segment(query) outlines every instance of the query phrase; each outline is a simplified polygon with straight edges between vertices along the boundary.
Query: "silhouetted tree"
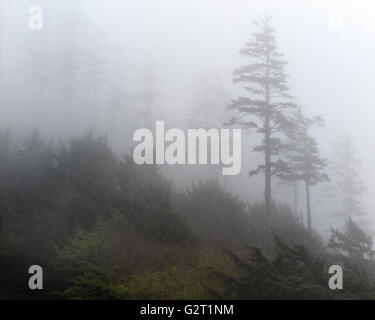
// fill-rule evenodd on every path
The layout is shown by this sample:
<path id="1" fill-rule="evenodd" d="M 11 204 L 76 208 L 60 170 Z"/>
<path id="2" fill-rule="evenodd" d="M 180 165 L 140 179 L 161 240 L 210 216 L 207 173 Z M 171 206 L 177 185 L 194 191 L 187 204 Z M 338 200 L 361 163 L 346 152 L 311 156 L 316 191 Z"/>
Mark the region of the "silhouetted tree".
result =
<path id="1" fill-rule="evenodd" d="M 373 250 L 373 241 L 371 235 L 367 233 L 349 218 L 346 223 L 343 231 L 332 228 L 331 231 L 331 237 L 327 246 L 332 249 L 341 261 L 347 264 L 354 264 L 361 268 L 361 270 L 366 272 L 367 275 L 374 277 L 375 250 Z"/>
<path id="2" fill-rule="evenodd" d="M 306 201 L 307 221 L 309 234 L 311 235 L 311 214 L 310 191 L 310 187 L 320 182 L 329 181 L 328 175 L 324 172 L 327 166 L 327 161 L 320 156 L 316 140 L 307 133 L 311 127 L 315 125 L 323 125 L 323 121 L 320 116 L 312 118 L 309 118 L 303 115 L 300 107 L 294 114 L 294 126 L 288 133 L 289 140 L 285 145 L 285 155 L 288 166 L 287 170 L 278 175 L 283 179 L 291 181 L 303 181 L 305 185 L 306 195 Z"/>
<path id="3" fill-rule="evenodd" d="M 362 181 L 358 172 L 361 166 L 361 161 L 356 155 L 355 151 L 349 138 L 346 134 L 342 134 L 333 144 L 334 150 L 334 158 L 331 167 L 333 170 L 333 184 L 329 186 L 329 191 L 327 195 L 341 199 L 341 208 L 336 211 L 335 215 L 346 219 L 350 217 L 357 217 L 363 215 L 364 213 L 361 207 L 360 198 L 366 191 L 366 189 Z"/>
<path id="4" fill-rule="evenodd" d="M 270 24 L 270 18 L 266 17 L 254 23 L 261 29 L 253 34 L 253 38 L 250 42 L 246 43 L 245 48 L 240 51 L 241 55 L 251 59 L 251 63 L 235 70 L 234 73 L 234 83 L 242 83 L 244 88 L 249 94 L 246 96 L 242 96 L 232 101 L 228 108 L 238 112 L 239 116 L 233 118 L 226 124 L 239 124 L 246 128 L 255 128 L 263 137 L 262 143 L 253 150 L 264 153 L 264 164 L 258 166 L 257 169 L 251 171 L 249 175 L 255 175 L 261 172 L 265 173 L 265 197 L 266 215 L 269 221 L 271 214 L 271 179 L 272 175 L 276 174 L 283 165 L 279 160 L 275 160 L 274 157 L 279 154 L 281 146 L 280 134 L 290 127 L 291 123 L 288 119 L 287 115 L 289 110 L 293 108 L 294 104 L 290 101 L 291 97 L 288 93 L 287 76 L 284 71 L 284 67 L 287 63 L 281 59 L 283 55 L 277 50 L 275 39 L 275 31 Z"/>

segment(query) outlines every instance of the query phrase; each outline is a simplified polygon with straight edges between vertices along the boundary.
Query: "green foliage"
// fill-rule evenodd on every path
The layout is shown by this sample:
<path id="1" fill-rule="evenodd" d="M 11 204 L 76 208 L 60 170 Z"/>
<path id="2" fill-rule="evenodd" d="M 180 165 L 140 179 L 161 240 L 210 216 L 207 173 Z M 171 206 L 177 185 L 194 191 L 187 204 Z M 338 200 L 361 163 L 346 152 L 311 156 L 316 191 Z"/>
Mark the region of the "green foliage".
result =
<path id="1" fill-rule="evenodd" d="M 92 234 L 84 236 L 80 234 L 68 247 L 62 250 L 58 260 L 58 265 L 64 266 L 66 274 L 70 274 L 70 286 L 60 294 L 64 297 L 71 299 L 190 299 L 200 299 L 233 298 L 232 293 L 227 291 L 225 283 L 217 274 L 222 274 L 238 278 L 243 272 L 224 254 L 218 250 L 214 249 L 183 248 L 170 246 L 162 257 L 161 246 L 148 243 L 150 250 L 147 255 L 142 257 L 138 254 L 139 259 L 134 259 L 134 251 L 129 255 L 125 247 L 120 251 L 103 250 L 107 245 L 116 247 L 116 242 L 108 242 L 106 246 L 98 245 L 99 234 L 95 231 L 96 237 Z M 109 236 L 101 230 L 102 236 Z M 159 256 L 151 254 L 156 251 Z M 127 261 L 130 256 L 131 262 Z"/>
<path id="2" fill-rule="evenodd" d="M 147 252 L 157 256 L 158 252 L 146 244 L 159 243 L 163 257 L 168 261 L 167 241 L 175 245 L 189 240 L 189 232 L 182 220 L 174 211 L 170 198 L 170 186 L 158 173 L 155 167 L 136 167 L 128 158 L 118 159 L 107 146 L 105 140 L 96 138 L 90 133 L 74 139 L 67 145 L 46 143 L 37 132 L 34 132 L 19 145 L 13 143 L 8 133 L 1 134 L 0 149 L 4 151 L 1 157 L 0 176 L 0 189 L 4 192 L 0 193 L 0 232 L 0 259 L 3 273 L 0 282 L 0 288 L 18 288 L 15 292 L 24 292 L 24 282 L 25 267 L 37 263 L 47 267 L 46 274 L 55 276 L 50 287 L 60 288 L 60 280 L 66 277 L 65 268 L 57 268 L 52 263 L 62 248 L 66 248 L 65 254 L 75 256 L 78 250 L 87 258 L 98 259 L 97 253 L 109 254 L 115 250 L 121 253 L 121 247 L 108 246 L 107 243 L 113 243 L 113 237 L 118 237 L 121 244 L 125 242 L 131 244 L 130 249 L 143 255 L 143 263 Z M 131 257 L 130 261 L 140 259 L 135 253 L 126 256 L 120 255 L 122 259 Z M 90 264 L 82 266 L 85 272 L 92 272 Z M 15 274 L 14 281 L 8 281 L 11 274 Z M 23 284 L 20 290 L 19 282 Z M 4 289 L 7 293 L 12 290 Z"/>
<path id="3" fill-rule="evenodd" d="M 265 208 L 263 203 L 254 203 L 249 206 L 250 219 L 249 217 L 249 233 L 250 237 L 247 243 L 262 248 L 271 255 L 274 251 L 274 235 L 282 239 L 287 245 L 292 246 L 301 245 L 305 247 L 315 256 L 320 255 L 325 249 L 321 238 L 317 232 L 315 232 L 310 236 L 302 221 L 295 216 L 292 209 L 287 205 L 278 204 L 273 203 L 274 213 L 270 222 L 269 227 L 271 231 L 266 230 L 265 225 L 266 225 Z"/>
<path id="4" fill-rule="evenodd" d="M 329 264 L 325 259 L 319 258 L 313 258 L 308 251 L 302 246 L 291 247 L 287 245 L 280 239 L 275 237 L 276 254 L 274 258 L 268 258 L 264 256 L 260 249 L 253 247 L 248 247 L 248 254 L 246 259 L 237 256 L 230 252 L 227 253 L 239 267 L 248 272 L 240 281 L 226 276 L 224 277 L 226 284 L 232 291 L 236 292 L 236 299 L 351 299 L 375 299 L 375 290 L 360 273 L 352 269 L 345 273 L 345 290 L 341 291 L 333 291 L 329 289 L 327 284 L 329 276 L 327 272 Z"/>
<path id="5" fill-rule="evenodd" d="M 373 298 L 373 289 L 370 276 L 373 268 L 369 258 L 372 253 L 372 239 L 352 223 L 346 233 L 335 233 L 334 243 L 349 249 L 350 255 L 328 255 L 319 236 L 315 233 L 310 238 L 302 223 L 292 214 L 288 206 L 274 204 L 274 213 L 268 224 L 273 233 L 264 232 L 266 224 L 264 204 L 247 205 L 213 181 L 194 185 L 182 193 L 177 193 L 171 184 L 163 178 L 154 166 L 136 166 L 128 156 L 117 158 L 103 141 L 88 133 L 65 144 L 52 144 L 45 141 L 34 131 L 23 143 L 16 143 L 9 133 L 0 134 L 0 189 L 0 266 L 0 297 L 11 299 L 21 298 L 104 299 L 271 299 L 356 298 Z M 327 290 L 327 265 L 339 261 L 345 261 L 345 292 L 334 294 Z M 33 264 L 41 264 L 44 270 L 45 290 L 33 296 L 26 288 L 27 267 Z M 353 254 L 352 247 L 358 249 L 361 256 Z M 254 247 L 262 247 L 263 252 Z"/>
<path id="6" fill-rule="evenodd" d="M 374 266 L 375 268 L 375 252 L 373 249 L 373 241 L 371 236 L 363 230 L 354 222 L 349 218 L 346 222 L 343 232 L 337 229 L 331 229 L 331 237 L 329 240 L 328 247 L 333 250 L 333 255 L 350 269 L 354 269 L 364 273 L 368 277 L 373 280 L 375 279 Z"/>
<path id="7" fill-rule="evenodd" d="M 204 183 L 201 182 L 196 185 L 192 185 L 182 197 L 179 204 L 182 213 L 191 227 L 195 235 L 203 240 L 207 240 L 221 246 L 228 245 L 237 247 L 247 241 L 246 236 L 247 232 L 246 228 L 249 223 L 245 205 L 240 200 L 223 189 L 217 181 L 209 181 Z"/>

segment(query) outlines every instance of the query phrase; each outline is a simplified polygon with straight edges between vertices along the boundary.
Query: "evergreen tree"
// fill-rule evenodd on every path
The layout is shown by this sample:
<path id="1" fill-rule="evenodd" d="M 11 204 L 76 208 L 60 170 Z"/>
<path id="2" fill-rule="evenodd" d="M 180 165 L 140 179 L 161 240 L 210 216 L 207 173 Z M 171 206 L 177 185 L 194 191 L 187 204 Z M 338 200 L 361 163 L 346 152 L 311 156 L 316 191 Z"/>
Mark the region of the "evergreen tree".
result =
<path id="1" fill-rule="evenodd" d="M 366 189 L 361 179 L 360 179 L 358 170 L 361 168 L 361 160 L 356 156 L 355 151 L 349 138 L 346 134 L 342 134 L 334 143 L 334 159 L 332 165 L 334 181 L 327 196 L 332 196 L 341 199 L 341 207 L 335 212 L 335 216 L 347 219 L 350 217 L 357 217 L 363 215 L 364 213 L 361 207 L 360 198 L 366 191 Z"/>
<path id="2" fill-rule="evenodd" d="M 373 250 L 373 241 L 371 235 L 362 230 L 350 217 L 346 222 L 343 232 L 333 228 L 331 230 L 331 237 L 327 246 L 333 250 L 338 258 L 347 265 L 355 265 L 361 269 L 361 271 L 365 271 L 367 275 L 374 279 L 375 250 Z"/>
<path id="3" fill-rule="evenodd" d="M 287 170 L 278 175 L 283 179 L 291 181 L 303 181 L 305 185 L 306 195 L 306 201 L 307 221 L 309 234 L 311 235 L 311 214 L 310 191 L 310 187 L 320 182 L 329 181 L 328 175 L 323 171 L 327 166 L 327 161 L 320 156 L 316 140 L 307 133 L 311 127 L 315 125 L 323 125 L 323 121 L 321 117 L 308 118 L 302 114 L 301 107 L 297 111 L 294 115 L 294 124 L 295 124 L 288 134 L 289 141 L 285 145 L 285 155 L 288 166 Z"/>
<path id="4" fill-rule="evenodd" d="M 245 45 L 245 48 L 240 51 L 241 55 L 252 60 L 250 63 L 234 71 L 234 83 L 242 83 L 244 88 L 248 93 L 248 95 L 239 97 L 231 102 L 229 109 L 237 111 L 238 115 L 232 118 L 227 124 L 233 125 L 238 124 L 246 128 L 255 128 L 263 137 L 261 144 L 255 147 L 255 151 L 264 153 L 264 164 L 260 165 L 254 170 L 250 171 L 250 175 L 254 175 L 265 172 L 265 203 L 267 220 L 269 220 L 271 213 L 271 177 L 279 171 L 283 166 L 282 162 L 274 158 L 279 152 L 282 146 L 280 138 L 280 134 L 291 127 L 291 123 L 288 117 L 288 111 L 294 108 L 294 104 L 289 100 L 292 98 L 288 93 L 287 76 L 284 71 L 284 67 L 287 63 L 281 59 L 283 55 L 277 50 L 275 39 L 275 31 L 270 24 L 270 18 L 266 17 L 258 21 L 254 22 L 261 30 L 253 33 L 253 39 Z"/>

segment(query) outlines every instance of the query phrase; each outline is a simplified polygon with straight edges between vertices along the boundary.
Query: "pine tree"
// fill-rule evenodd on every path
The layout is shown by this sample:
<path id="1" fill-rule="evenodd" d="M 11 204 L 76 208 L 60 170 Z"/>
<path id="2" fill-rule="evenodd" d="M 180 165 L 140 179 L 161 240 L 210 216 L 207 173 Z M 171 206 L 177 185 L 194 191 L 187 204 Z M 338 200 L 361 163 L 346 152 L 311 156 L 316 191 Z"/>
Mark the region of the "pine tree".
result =
<path id="1" fill-rule="evenodd" d="M 360 198 L 366 191 L 366 189 L 362 181 L 359 176 L 359 170 L 361 166 L 361 161 L 356 155 L 350 139 L 345 133 L 338 137 L 338 138 L 333 145 L 334 149 L 334 157 L 332 165 L 334 181 L 333 185 L 330 186 L 330 191 L 327 196 L 332 196 L 341 200 L 341 207 L 335 212 L 335 216 L 347 219 L 350 217 L 357 217 L 363 215 L 364 213 L 361 207 Z"/>
<path id="2" fill-rule="evenodd" d="M 375 251 L 372 249 L 373 243 L 372 237 L 363 230 L 354 222 L 349 218 L 346 222 L 345 227 L 343 233 L 337 229 L 331 229 L 331 237 L 328 246 L 342 255 L 351 259 L 355 261 L 360 262 L 364 260 L 374 260 Z"/>
<path id="3" fill-rule="evenodd" d="M 246 128 L 255 128 L 263 137 L 262 143 L 254 148 L 255 151 L 264 153 L 264 164 L 260 165 L 254 170 L 250 171 L 250 176 L 265 172 L 265 206 L 267 223 L 271 215 L 271 177 L 279 171 L 283 165 L 281 161 L 274 158 L 280 153 L 282 145 L 280 135 L 292 125 L 288 117 L 288 112 L 295 107 L 288 92 L 287 76 L 283 69 L 287 62 L 282 60 L 282 55 L 277 49 L 275 41 L 275 31 L 270 25 L 270 18 L 266 17 L 253 23 L 260 28 L 260 31 L 253 33 L 253 38 L 239 53 L 252 61 L 248 64 L 234 71 L 234 83 L 242 83 L 248 95 L 239 97 L 231 102 L 228 108 L 237 112 L 237 116 L 233 117 L 227 124 L 232 125 L 238 124 Z"/>
<path id="4" fill-rule="evenodd" d="M 307 221 L 309 234 L 311 235 L 311 214 L 310 191 L 310 187 L 321 182 L 329 181 L 328 175 L 324 171 L 327 166 L 327 161 L 320 156 L 320 153 L 315 139 L 308 134 L 309 129 L 315 125 L 323 126 L 323 121 L 320 116 L 312 118 L 309 118 L 303 115 L 300 107 L 294 114 L 294 126 L 288 133 L 289 140 L 285 145 L 285 160 L 288 164 L 288 169 L 278 175 L 282 178 L 289 181 L 303 181 L 305 185 L 306 195 L 306 201 Z"/>
<path id="5" fill-rule="evenodd" d="M 375 250 L 373 250 L 373 240 L 371 235 L 362 229 L 349 217 L 345 225 L 344 230 L 341 231 L 333 228 L 331 230 L 331 238 L 329 239 L 328 246 L 335 254 L 341 260 L 348 266 L 353 265 L 353 264 L 359 267 L 363 271 L 373 280 L 375 276 L 374 270 L 375 256 Z"/>

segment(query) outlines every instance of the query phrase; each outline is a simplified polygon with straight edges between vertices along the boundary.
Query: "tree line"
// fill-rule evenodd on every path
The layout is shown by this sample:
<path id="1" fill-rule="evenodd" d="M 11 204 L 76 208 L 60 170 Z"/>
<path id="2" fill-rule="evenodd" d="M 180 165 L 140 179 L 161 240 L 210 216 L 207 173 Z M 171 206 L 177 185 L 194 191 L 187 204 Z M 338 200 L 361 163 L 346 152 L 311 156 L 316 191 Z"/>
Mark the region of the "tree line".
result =
<path id="1" fill-rule="evenodd" d="M 190 123 L 200 122 L 203 127 L 229 125 L 255 130 L 262 139 L 253 150 L 263 155 L 263 163 L 249 172 L 250 176 L 264 174 L 264 201 L 252 202 L 240 199 L 216 180 L 196 182 L 181 190 L 163 176 L 157 166 L 137 166 L 127 153 L 120 154 L 111 147 L 111 134 L 102 138 L 94 130 L 61 141 L 47 141 L 37 130 L 22 138 L 10 130 L 3 130 L 0 135 L 0 298 L 125 299 L 252 299 L 374 298 L 374 256 L 372 238 L 356 219 L 363 214 L 360 198 L 366 188 L 359 177 L 360 162 L 348 137 L 342 136 L 334 145 L 335 155 L 331 161 L 322 157 L 311 129 L 323 125 L 323 118 L 306 116 L 302 107 L 295 104 L 289 89 L 283 56 L 277 49 L 275 35 L 270 19 L 266 17 L 256 22 L 253 37 L 239 53 L 250 62 L 234 71 L 234 82 L 243 86 L 244 95 L 233 99 L 225 112 L 223 102 L 229 96 L 220 84 L 209 81 L 197 87 L 197 98 L 191 111 Z M 345 219 L 344 228 L 331 228 L 328 242 L 324 240 L 314 228 L 310 193 L 313 186 L 330 182 L 328 196 L 336 196 L 341 202 L 339 208 L 332 213 Z M 272 188 L 276 178 L 295 185 L 303 182 L 305 189 L 307 228 L 291 206 L 275 202 Z M 132 97 L 143 103 L 142 121 L 147 128 L 152 121 L 152 105 L 158 96 L 150 66 L 144 76 L 144 90 Z M 46 283 L 43 292 L 30 292 L 26 287 L 27 267 L 34 264 L 43 265 Z M 345 274 L 345 291 L 333 292 L 328 289 L 328 267 L 333 264 L 343 265 Z M 71 55 L 63 55 L 64 89 L 68 106 L 72 97 L 74 64 Z M 123 96 L 122 85 L 112 85 L 112 131 L 116 115 L 115 110 Z M 99 62 L 93 62 L 91 79 L 95 80 Z M 93 95 L 100 87 L 99 83 L 93 83 Z M 41 93 L 44 85 L 40 82 Z"/>

